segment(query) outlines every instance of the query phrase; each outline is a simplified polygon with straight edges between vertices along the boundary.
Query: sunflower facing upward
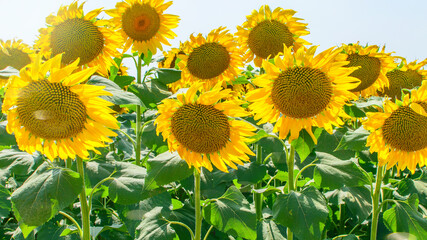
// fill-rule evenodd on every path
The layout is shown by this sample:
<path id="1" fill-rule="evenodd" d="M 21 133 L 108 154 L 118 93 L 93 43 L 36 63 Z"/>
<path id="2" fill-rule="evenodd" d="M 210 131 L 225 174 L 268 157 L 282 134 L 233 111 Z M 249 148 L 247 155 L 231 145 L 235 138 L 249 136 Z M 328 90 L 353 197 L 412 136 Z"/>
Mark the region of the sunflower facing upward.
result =
<path id="1" fill-rule="evenodd" d="M 31 59 L 33 55 L 33 50 L 27 45 L 21 42 L 23 40 L 9 40 L 5 42 L 0 39 L 0 71 L 8 66 L 10 66 L 18 70 L 20 70 L 25 66 L 31 63 Z M 0 88 L 6 85 L 9 78 L 0 76 Z"/>
<path id="2" fill-rule="evenodd" d="M 236 34 L 245 54 L 245 59 L 249 62 L 255 58 L 254 62 L 256 66 L 260 67 L 262 63 L 262 59 L 272 58 L 282 51 L 284 43 L 288 47 L 292 46 L 295 50 L 304 45 L 309 45 L 309 43 L 299 37 L 309 34 L 306 28 L 307 24 L 298 22 L 298 21 L 303 19 L 292 17 L 296 12 L 290 9 L 283 10 L 282 8 L 278 7 L 272 13 L 269 6 L 265 5 L 260 8 L 259 12 L 254 10 L 251 15 L 247 15 L 247 21 L 242 26 L 238 26 Z"/>
<path id="3" fill-rule="evenodd" d="M 83 2 L 79 7 L 76 1 L 68 6 L 62 6 L 58 11 L 57 16 L 51 15 L 45 19 L 49 27 L 39 29 L 40 36 L 36 44 L 40 49 L 42 54 L 48 59 L 58 54 L 64 53 L 62 60 L 62 64 L 69 64 L 80 58 L 79 65 L 90 67 L 99 66 L 98 70 L 102 75 L 107 76 L 109 68 L 116 65 L 113 59 L 115 57 L 120 57 L 120 53 L 116 50 L 122 46 L 122 38 L 116 33 L 115 29 L 106 27 L 107 21 L 103 20 L 98 20 L 97 16 L 101 13 L 101 9 L 94 10 L 84 15 L 83 10 Z"/>
<path id="4" fill-rule="evenodd" d="M 97 152 L 95 148 L 105 146 L 104 142 L 111 142 L 110 136 L 116 136 L 116 134 L 107 128 L 118 128 L 117 121 L 112 115 L 113 111 L 108 107 L 114 105 L 109 102 L 98 97 L 111 94 L 101 89 L 105 87 L 82 84 L 98 69 L 90 68 L 73 73 L 78 67 L 78 60 L 62 68 L 61 61 L 62 53 L 45 62 L 41 64 L 41 56 L 36 56 L 33 63 L 20 71 L 20 76 L 12 76 L 7 90 L 2 108 L 3 113 L 7 114 L 8 122 L 6 128 L 9 134 L 14 133 L 19 148 L 30 153 L 38 150 L 52 160 L 57 157 L 62 159 L 73 158 L 77 155 L 83 158 L 88 158 L 88 149 Z"/>
<path id="5" fill-rule="evenodd" d="M 122 36 L 125 40 L 124 53 L 132 46 L 132 51 L 146 54 L 149 50 L 155 55 L 158 49 L 162 50 L 162 44 L 170 45 L 167 39 L 172 39 L 176 37 L 176 35 L 171 29 L 178 27 L 179 17 L 175 15 L 167 14 L 162 13 L 173 3 L 171 2 L 164 3 L 164 0 L 126 0 L 123 2 L 118 2 L 115 9 L 104 11 L 113 18 L 112 21 L 113 25 L 119 28 Z"/>
<path id="6" fill-rule="evenodd" d="M 190 41 L 185 42 L 183 45 L 183 51 L 185 55 L 180 56 L 181 61 L 177 64 L 182 71 L 181 80 L 180 80 L 170 85 L 174 91 L 180 88 L 192 85 L 196 82 L 203 82 L 206 90 L 211 88 L 219 82 L 225 86 L 227 81 L 230 81 L 236 77 L 240 72 L 239 68 L 243 66 L 242 54 L 234 37 L 223 27 L 211 31 L 206 38 L 199 34 L 196 37 L 192 35 L 190 37 Z"/>
<path id="7" fill-rule="evenodd" d="M 414 174 L 417 165 L 420 167 L 426 165 L 427 155 L 427 81 L 424 81 L 422 85 L 418 90 L 414 89 L 409 94 L 405 95 L 402 104 L 398 105 L 389 100 L 385 100 L 383 106 L 384 112 L 367 113 L 368 119 L 363 122 L 363 127 L 371 132 L 367 140 L 367 146 L 370 146 L 370 152 L 378 152 L 379 166 L 387 165 L 387 170 L 395 166 L 400 170 L 408 169 Z"/>
<path id="8" fill-rule="evenodd" d="M 248 115 L 247 111 L 240 107 L 241 101 L 236 99 L 221 101 L 222 99 L 229 98 L 231 90 L 222 90 L 221 84 L 217 84 L 214 88 L 209 91 L 203 91 L 203 87 L 203 83 L 194 83 L 185 94 L 179 94 L 176 99 L 166 99 L 158 106 L 159 114 L 155 121 L 157 128 L 157 134 L 162 133 L 164 139 L 167 140 L 170 151 L 177 151 L 182 158 L 188 163 L 189 167 L 193 166 L 199 170 L 202 166 L 211 171 L 212 171 L 212 164 L 221 171 L 228 172 L 227 165 L 235 169 L 237 168 L 235 164 L 243 164 L 243 161 L 249 161 L 247 154 L 254 155 L 245 143 L 249 141 L 248 137 L 254 135 L 255 127 L 246 122 L 232 118 L 235 117 L 243 117 Z M 198 90 L 203 92 L 198 95 Z"/>
<path id="9" fill-rule="evenodd" d="M 313 46 L 308 49 L 300 48 L 293 54 L 291 48 L 284 48 L 283 57 L 275 56 L 273 64 L 264 60 L 262 66 L 266 72 L 253 80 L 254 84 L 260 87 L 248 93 L 246 99 L 251 103 L 249 107 L 255 114 L 254 119 L 259 120 L 258 124 L 277 122 L 274 127 L 274 132 L 279 132 L 279 137 L 285 139 L 290 131 L 289 142 L 298 138 L 300 130 L 304 129 L 308 132 L 315 142 L 317 142 L 312 132 L 312 125 L 323 128 L 332 134 L 332 125 L 337 126 L 343 124 L 338 116 L 347 100 L 356 96 L 348 90 L 357 87 L 359 80 L 349 76 L 355 68 L 344 68 L 348 61 L 334 62 L 334 59 L 342 49 L 328 49 L 314 57 L 315 51 L 317 47 Z"/>
<path id="10" fill-rule="evenodd" d="M 384 53 L 384 46 L 380 52 L 378 46 L 374 45 L 364 47 L 359 45 L 358 43 L 347 45 L 343 44 L 343 54 L 336 60 L 340 61 L 344 60 L 350 63 L 345 67 L 360 67 L 349 76 L 357 78 L 361 81 L 359 85 L 350 91 L 360 94 L 363 97 L 368 97 L 372 95 L 376 95 L 378 90 L 381 90 L 389 85 L 386 73 L 394 69 L 397 66 L 394 62 L 394 57 L 390 57 L 391 53 Z"/>

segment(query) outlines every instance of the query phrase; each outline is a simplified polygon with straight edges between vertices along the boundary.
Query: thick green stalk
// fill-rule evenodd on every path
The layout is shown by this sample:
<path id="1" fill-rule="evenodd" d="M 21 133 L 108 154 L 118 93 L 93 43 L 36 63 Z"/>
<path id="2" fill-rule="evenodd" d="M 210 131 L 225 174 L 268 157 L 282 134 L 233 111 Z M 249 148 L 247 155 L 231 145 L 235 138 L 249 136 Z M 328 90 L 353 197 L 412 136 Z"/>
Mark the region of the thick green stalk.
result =
<path id="1" fill-rule="evenodd" d="M 87 198 L 86 197 L 85 186 L 84 173 L 83 160 L 79 157 L 76 158 L 77 164 L 77 170 L 81 177 L 83 182 L 83 185 L 81 193 L 80 192 L 79 196 L 81 207 L 81 211 L 83 231 L 83 235 L 82 240 L 89 240 L 91 239 L 90 232 L 90 218 L 89 214 L 90 210 L 88 206 Z"/>
<path id="2" fill-rule="evenodd" d="M 254 192 L 253 197 L 254 197 L 254 201 L 256 212 L 256 217 L 257 221 L 261 221 L 262 217 L 262 193 L 258 193 Z M 256 162 L 261 165 L 262 163 L 262 150 L 260 145 L 256 145 Z M 254 185 L 255 189 L 260 189 L 262 186 L 262 181 L 260 181 Z"/>
<path id="3" fill-rule="evenodd" d="M 294 178 L 293 174 L 294 164 L 295 152 L 295 148 L 291 145 L 290 149 L 289 154 L 287 157 L 288 171 L 288 193 L 290 193 L 295 190 L 294 185 Z M 289 227 L 288 229 L 287 227 L 287 240 L 293 240 L 293 234 Z"/>
<path id="4" fill-rule="evenodd" d="M 201 240 L 202 219 L 201 210 L 201 204 L 200 199 L 201 201 L 200 182 L 200 174 L 201 168 L 199 169 L 195 169 L 194 174 L 194 191 L 195 211 L 195 236 L 194 240 Z"/>
<path id="5" fill-rule="evenodd" d="M 378 221 L 380 210 L 379 200 L 381 192 L 381 185 L 383 177 L 384 171 L 384 167 L 382 166 L 378 166 L 377 169 L 376 178 L 376 182 L 374 192 L 372 198 L 372 207 L 373 205 L 372 214 L 371 232 L 371 236 L 370 240 L 375 240 L 377 239 L 377 235 Z"/>
<path id="6" fill-rule="evenodd" d="M 136 126 L 135 130 L 136 134 L 135 153 L 135 161 L 136 165 L 140 166 L 141 152 L 141 106 L 137 104 L 136 109 Z M 141 84 L 142 63 L 141 57 L 138 53 L 137 70 L 137 84 Z"/>

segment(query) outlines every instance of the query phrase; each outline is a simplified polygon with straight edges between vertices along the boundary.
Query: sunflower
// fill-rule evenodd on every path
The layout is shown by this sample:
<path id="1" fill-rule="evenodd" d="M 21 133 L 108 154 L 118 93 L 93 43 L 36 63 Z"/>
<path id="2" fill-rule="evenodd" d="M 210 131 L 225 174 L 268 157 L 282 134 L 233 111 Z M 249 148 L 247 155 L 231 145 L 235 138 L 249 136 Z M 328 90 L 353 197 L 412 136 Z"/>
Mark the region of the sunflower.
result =
<path id="1" fill-rule="evenodd" d="M 98 69 L 90 68 L 73 73 L 78 67 L 78 60 L 65 67 L 61 67 L 62 53 L 41 64 L 41 55 L 36 56 L 34 62 L 29 65 L 28 69 L 24 68 L 20 72 L 20 76 L 13 76 L 10 80 L 2 108 L 3 113 L 7 114 L 8 122 L 6 128 L 9 134 L 14 133 L 20 149 L 32 153 L 37 150 L 52 160 L 57 157 L 62 159 L 73 158 L 77 155 L 85 159 L 89 156 L 88 149 L 97 152 L 96 147 L 105 147 L 104 142 L 111 142 L 110 136 L 116 136 L 116 134 L 107 128 L 118 128 L 117 121 L 112 115 L 113 111 L 108 107 L 114 105 L 109 102 L 98 97 L 104 95 L 112 95 L 100 86 L 81 84 L 86 80 Z"/>
<path id="2" fill-rule="evenodd" d="M 346 67 L 360 67 L 349 76 L 357 78 L 361 81 L 360 85 L 353 89 L 350 90 L 355 93 L 359 93 L 363 97 L 367 97 L 376 94 L 378 90 L 381 91 L 384 87 L 388 87 L 388 80 L 385 74 L 393 69 L 397 66 L 394 62 L 394 57 L 390 57 L 391 53 L 384 53 L 384 46 L 380 52 L 379 46 L 373 45 L 364 47 L 359 45 L 358 43 L 347 45 L 343 44 L 344 53 L 336 60 L 340 61 L 345 60 L 350 62 Z"/>
<path id="3" fill-rule="evenodd" d="M 243 161 L 249 161 L 247 154 L 254 155 L 245 143 L 249 141 L 248 137 L 254 135 L 255 126 L 232 117 L 246 117 L 249 113 L 239 106 L 243 101 L 233 99 L 222 101 L 220 100 L 230 97 L 230 89 L 223 90 L 221 84 L 217 84 L 209 91 L 203 91 L 199 94 L 197 94 L 199 90 L 203 90 L 203 83 L 198 82 L 192 85 L 185 94 L 179 94 L 176 99 L 165 99 L 159 107 L 159 114 L 155 121 L 157 134 L 162 133 L 164 139 L 168 141 L 169 150 L 178 152 L 181 157 L 188 163 L 189 167 L 193 166 L 197 168 L 204 167 L 212 171 L 212 164 L 221 171 L 228 172 L 227 165 L 236 169 L 235 163 L 243 165 Z"/>
<path id="4" fill-rule="evenodd" d="M 33 51 L 28 45 L 22 42 L 22 40 L 9 40 L 5 42 L 0 39 L 0 71 L 8 66 L 10 66 L 18 70 L 20 70 L 31 62 Z M 8 77 L 4 77 L 0 76 L 0 89 L 7 84 Z"/>
<path id="5" fill-rule="evenodd" d="M 112 24 L 120 29 L 121 34 L 125 40 L 124 53 L 132 46 L 132 51 L 146 54 L 149 50 L 155 55 L 158 49 L 162 50 L 162 44 L 170 45 L 167 39 L 172 39 L 176 37 L 176 35 L 171 29 L 178 27 L 179 18 L 178 16 L 169 14 L 162 14 L 173 2 L 164 3 L 164 0 L 126 0 L 123 2 L 118 2 L 115 9 L 104 11 L 112 17 Z"/>
<path id="6" fill-rule="evenodd" d="M 164 58 L 160 61 L 158 63 L 158 68 L 177 68 L 176 61 L 178 60 L 180 61 L 181 60 L 181 56 L 185 55 L 185 54 L 182 49 L 182 47 L 178 48 L 173 48 L 166 52 L 163 52 L 163 54 Z"/>
<path id="7" fill-rule="evenodd" d="M 49 27 L 39 29 L 40 35 L 36 43 L 43 55 L 48 58 L 64 52 L 62 59 L 62 64 L 69 64 L 80 58 L 79 65 L 90 67 L 99 66 L 98 70 L 102 75 L 106 76 L 111 66 L 115 66 L 114 57 L 121 56 L 117 49 L 122 45 L 122 38 L 116 33 L 115 29 L 106 26 L 107 22 L 104 20 L 98 20 L 97 16 L 101 13 L 101 9 L 94 10 L 84 15 L 83 10 L 83 2 L 79 7 L 75 1 L 68 6 L 62 6 L 58 11 L 57 16 L 51 15 L 45 19 Z"/>
<path id="8" fill-rule="evenodd" d="M 406 72 L 410 86 L 410 88 L 418 87 L 421 86 L 423 81 L 427 79 L 427 70 L 421 69 L 421 68 L 427 64 L 427 59 L 424 60 L 418 63 L 417 62 L 417 61 L 410 62 L 409 64 L 406 64 L 406 60 L 404 61 L 405 65 L 403 66 L 402 70 L 406 70 Z"/>
<path id="9" fill-rule="evenodd" d="M 425 80 L 420 88 L 411 90 L 411 94 L 407 94 L 403 99 L 403 103 L 398 105 L 387 99 L 383 104 L 384 112 L 373 112 L 367 113 L 368 119 L 363 122 L 364 128 L 371 132 L 367 140 L 367 146 L 369 146 L 371 152 L 377 152 L 380 166 L 387 165 L 387 170 L 396 165 L 399 170 L 403 170 L 407 168 L 414 174 L 417 164 L 421 167 L 426 164 L 427 154 L 427 83 Z"/>
<path id="10" fill-rule="evenodd" d="M 243 67 L 242 55 L 235 38 L 223 27 L 211 31 L 206 38 L 199 34 L 195 37 L 191 34 L 190 41 L 183 43 L 183 51 L 185 55 L 180 56 L 181 61 L 177 64 L 182 71 L 181 80 L 180 80 L 170 85 L 173 90 L 191 85 L 197 82 L 203 82 L 206 90 L 210 89 L 219 82 L 225 86 L 227 81 L 234 79 L 240 72 L 239 67 Z"/>
<path id="11" fill-rule="evenodd" d="M 237 28 L 238 31 L 235 33 L 245 53 L 245 58 L 248 62 L 253 60 L 255 56 L 254 62 L 256 66 L 260 67 L 262 63 L 262 59 L 272 58 L 282 51 L 284 43 L 288 47 L 292 46 L 295 50 L 304 45 L 309 45 L 309 43 L 299 37 L 309 34 L 306 28 L 307 24 L 299 22 L 298 21 L 303 19 L 293 17 L 296 11 L 289 9 L 284 10 L 278 6 L 272 13 L 268 5 L 262 5 L 258 13 L 255 9 L 251 15 L 246 16 L 247 21 Z"/>
<path id="12" fill-rule="evenodd" d="M 266 72 L 253 80 L 254 84 L 260 87 L 248 93 L 246 98 L 250 103 L 249 107 L 254 113 L 254 119 L 259 120 L 258 124 L 277 122 L 274 127 L 273 132 L 279 132 L 279 138 L 285 139 L 290 131 L 289 142 L 298 138 L 300 130 L 304 129 L 308 132 L 315 142 L 317 142 L 312 132 L 311 126 L 321 127 L 332 134 L 332 125 L 338 126 L 344 123 L 338 117 L 346 101 L 356 96 L 348 90 L 354 88 L 359 84 L 359 80 L 349 76 L 355 68 L 345 68 L 347 61 L 338 62 L 334 60 L 341 50 L 331 48 L 313 57 L 317 47 L 313 46 L 308 49 L 300 48 L 293 54 L 291 48 L 284 47 L 283 57 L 275 56 L 273 64 L 264 60 L 262 66 Z"/>

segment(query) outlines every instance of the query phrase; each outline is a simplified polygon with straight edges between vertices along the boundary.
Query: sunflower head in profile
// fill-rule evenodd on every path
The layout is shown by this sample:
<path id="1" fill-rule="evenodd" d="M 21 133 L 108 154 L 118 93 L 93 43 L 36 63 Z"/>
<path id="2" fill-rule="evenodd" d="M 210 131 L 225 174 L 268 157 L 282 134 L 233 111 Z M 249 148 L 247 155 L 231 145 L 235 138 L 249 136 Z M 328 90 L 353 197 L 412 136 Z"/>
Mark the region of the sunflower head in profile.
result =
<path id="1" fill-rule="evenodd" d="M 121 56 L 117 49 L 121 47 L 123 43 L 121 36 L 112 28 L 107 26 L 106 20 L 98 20 L 97 16 L 101 13 L 101 9 L 94 10 L 84 15 L 83 10 L 83 2 L 79 7 L 76 1 L 68 6 L 62 6 L 58 11 L 57 16 L 51 15 L 46 18 L 47 28 L 43 28 L 39 30 L 40 34 L 39 38 L 35 44 L 39 47 L 42 54 L 47 58 L 63 53 L 62 64 L 69 64 L 80 58 L 79 65 L 85 67 L 90 67 L 99 66 L 98 70 L 102 75 L 106 76 L 111 66 L 115 66 L 114 57 Z"/>
<path id="2" fill-rule="evenodd" d="M 163 50 L 162 44 L 170 45 L 167 39 L 172 39 L 176 37 L 176 35 L 171 29 L 178 27 L 179 17 L 175 15 L 167 14 L 162 13 L 172 4 L 172 1 L 164 3 L 164 0 L 125 0 L 125 1 L 117 3 L 115 9 L 104 11 L 113 18 L 111 20 L 114 26 L 118 27 L 121 34 L 125 41 L 124 53 L 132 46 L 132 51 L 145 54 L 149 51 L 155 55 L 158 49 Z"/>
<path id="3" fill-rule="evenodd" d="M 206 38 L 201 34 L 196 35 L 198 36 L 191 35 L 189 40 L 183 44 L 183 49 L 184 55 L 179 56 L 181 60 L 178 64 L 178 68 L 182 70 L 181 78 L 182 79 L 170 85 L 173 90 L 189 86 L 197 82 L 202 82 L 205 89 L 207 90 L 219 83 L 226 87 L 226 82 L 236 77 L 240 72 L 239 68 L 243 66 L 241 51 L 233 35 L 228 32 L 224 27 L 220 27 L 211 31 Z"/>
<path id="4" fill-rule="evenodd" d="M 104 147 L 106 142 L 111 142 L 110 136 L 117 135 L 108 128 L 118 129 L 117 120 L 112 116 L 111 103 L 98 97 L 104 95 L 112 95 L 108 92 L 104 91 L 102 86 L 83 84 L 97 69 L 91 68 L 75 72 L 78 67 L 78 60 L 62 68 L 61 58 L 62 53 L 41 64 L 41 56 L 37 55 L 33 63 L 20 71 L 20 75 L 11 77 L 2 107 L 2 111 L 7 115 L 8 122 L 6 128 L 9 134 L 14 133 L 19 148 L 30 153 L 38 150 L 52 160 L 57 157 L 63 159 L 79 157 L 88 158 L 88 149 L 97 152 L 96 147 Z"/>
<path id="5" fill-rule="evenodd" d="M 344 45 L 343 43 L 343 54 L 337 59 L 340 61 L 345 60 L 350 62 L 345 67 L 359 67 L 350 76 L 360 79 L 360 85 L 350 91 L 360 94 L 363 97 L 367 97 L 372 95 L 376 95 L 377 91 L 382 89 L 388 86 L 388 81 L 386 73 L 392 70 L 396 67 L 396 63 L 394 61 L 394 57 L 390 56 L 392 53 L 385 53 L 384 46 L 381 51 L 378 46 L 374 45 L 362 47 L 359 43 Z"/>
<path id="6" fill-rule="evenodd" d="M 245 58 L 248 62 L 254 60 L 256 66 L 260 67 L 262 63 L 262 59 L 273 58 L 280 52 L 283 50 L 283 46 L 291 47 L 295 50 L 304 45 L 309 45 L 309 43 L 299 37 L 309 34 L 309 32 L 306 28 L 307 24 L 299 22 L 298 21 L 303 19 L 293 17 L 296 11 L 289 9 L 284 10 L 279 7 L 272 12 L 268 5 L 263 5 L 259 11 L 254 10 L 251 15 L 246 16 L 247 21 L 240 26 L 238 25 L 236 34 L 245 54 Z"/>
<path id="7" fill-rule="evenodd" d="M 230 97 L 230 89 L 223 90 L 221 84 L 217 84 L 210 91 L 204 91 L 203 84 L 199 82 L 192 85 L 185 94 L 179 94 L 176 99 L 164 99 L 159 107 L 159 114 L 155 121 L 157 128 L 157 134 L 162 133 L 164 139 L 167 140 L 170 151 L 177 151 L 182 158 L 188 163 L 189 167 L 193 166 L 197 169 L 204 167 L 212 172 L 212 164 L 221 171 L 228 172 L 227 165 L 236 169 L 236 164 L 243 164 L 243 161 L 249 161 L 248 155 L 254 155 L 245 143 L 249 141 L 248 137 L 254 135 L 255 127 L 246 122 L 233 118 L 247 116 L 249 113 L 240 107 L 241 101 L 233 98 L 229 100 L 222 100 Z"/>
<path id="8" fill-rule="evenodd" d="M 406 75 L 407 75 L 410 88 L 418 87 L 421 86 L 423 81 L 427 79 L 427 70 L 423 69 L 420 68 L 424 67 L 427 63 L 427 59 L 424 60 L 418 63 L 416 61 L 411 62 L 407 64 L 405 59 L 404 64 L 402 70 L 406 71 Z"/>
<path id="9" fill-rule="evenodd" d="M 32 56 L 34 55 L 33 50 L 26 44 L 21 42 L 23 40 L 8 40 L 5 42 L 0 39 L 0 70 L 10 66 L 18 70 L 21 70 L 25 66 L 31 63 Z M 6 85 L 8 78 L 0 76 L 0 88 Z"/>
<path id="10" fill-rule="evenodd" d="M 173 48 L 166 52 L 163 52 L 163 56 L 164 56 L 162 60 L 158 62 L 158 68 L 178 68 L 177 64 L 176 64 L 178 59 L 179 62 L 181 59 L 185 54 L 182 49 L 182 47 L 178 48 Z"/>
<path id="11" fill-rule="evenodd" d="M 264 60 L 262 65 L 266 73 L 254 79 L 253 83 L 259 87 L 246 95 L 246 99 L 250 102 L 249 108 L 253 111 L 255 120 L 259 120 L 259 124 L 276 122 L 273 131 L 278 132 L 280 138 L 285 139 L 290 132 L 289 142 L 298 138 L 301 129 L 305 129 L 316 143 L 315 137 L 312 132 L 312 126 L 322 127 L 332 134 L 332 126 L 338 126 L 343 124 L 339 117 L 342 108 L 346 101 L 355 97 L 349 90 L 358 86 L 359 80 L 349 76 L 355 69 L 343 67 L 349 62 L 343 61 L 339 62 L 334 60 L 341 50 L 331 48 L 326 50 L 314 57 L 316 46 L 307 49 L 299 48 L 294 54 L 290 48 L 284 48 L 283 55 L 274 57 L 274 64 Z"/>
<path id="12" fill-rule="evenodd" d="M 427 154 L 427 81 L 424 81 L 420 88 L 411 90 L 411 93 L 404 96 L 403 103 L 398 105 L 389 100 L 385 100 L 383 105 L 384 111 L 382 112 L 367 113 L 368 118 L 363 124 L 364 128 L 371 132 L 367 140 L 367 146 L 369 146 L 371 152 L 377 152 L 380 165 L 389 169 L 395 166 L 400 170 L 408 169 L 414 174 L 417 164 L 420 168 L 426 164 Z"/>

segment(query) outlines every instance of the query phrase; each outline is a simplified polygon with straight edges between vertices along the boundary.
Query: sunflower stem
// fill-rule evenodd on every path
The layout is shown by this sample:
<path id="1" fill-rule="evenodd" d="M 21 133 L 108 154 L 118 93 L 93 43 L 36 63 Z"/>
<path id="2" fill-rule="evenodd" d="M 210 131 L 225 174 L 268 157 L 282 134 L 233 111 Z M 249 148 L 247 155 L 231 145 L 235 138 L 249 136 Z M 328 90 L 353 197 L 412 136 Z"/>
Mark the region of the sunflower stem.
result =
<path id="1" fill-rule="evenodd" d="M 383 177 L 384 172 L 384 168 L 383 166 L 379 166 L 377 167 L 376 180 L 374 192 L 372 198 L 372 207 L 373 205 L 372 214 L 371 232 L 370 239 L 372 240 L 376 240 L 377 238 L 378 220 L 381 209 L 379 205 L 379 201 L 381 190 L 381 185 Z"/>
<path id="2" fill-rule="evenodd" d="M 290 195 L 291 191 L 293 191 L 295 190 L 294 185 L 294 178 L 293 174 L 294 164 L 295 148 L 291 145 L 290 149 L 289 154 L 287 157 L 288 171 L 288 192 Z M 287 240 L 293 240 L 293 233 L 288 226 L 287 231 Z"/>
<path id="3" fill-rule="evenodd" d="M 89 240 L 91 239 L 90 232 L 90 217 L 89 213 L 90 211 L 87 200 L 86 195 L 86 189 L 85 184 L 84 173 L 83 160 L 79 157 L 76 158 L 77 164 L 77 170 L 82 179 L 83 184 L 81 192 L 79 195 L 80 202 L 81 206 L 81 211 L 83 230 L 83 234 L 82 240 Z"/>
<path id="4" fill-rule="evenodd" d="M 195 169 L 194 172 L 194 191 L 195 211 L 195 235 L 194 240 L 201 240 L 202 217 L 201 214 L 201 206 L 200 202 L 201 198 L 200 185 L 200 174 L 201 168 L 199 169 Z"/>
<path id="5" fill-rule="evenodd" d="M 254 192 L 253 197 L 254 197 L 254 201 L 256 212 L 256 217 L 257 221 L 261 221 L 262 217 L 262 193 L 260 193 Z M 262 163 L 262 149 L 260 145 L 258 143 L 256 146 L 256 162 L 261 165 Z M 260 189 L 262 187 L 262 183 L 260 180 L 259 182 L 255 184 L 254 188 L 256 189 Z"/>
<path id="6" fill-rule="evenodd" d="M 141 151 L 141 130 L 140 132 L 141 126 L 141 106 L 137 104 L 136 109 L 136 126 L 135 130 L 136 134 L 135 153 L 135 164 L 140 167 Z M 140 54 L 138 54 L 137 69 L 137 84 L 141 84 L 142 64 L 142 62 Z"/>

